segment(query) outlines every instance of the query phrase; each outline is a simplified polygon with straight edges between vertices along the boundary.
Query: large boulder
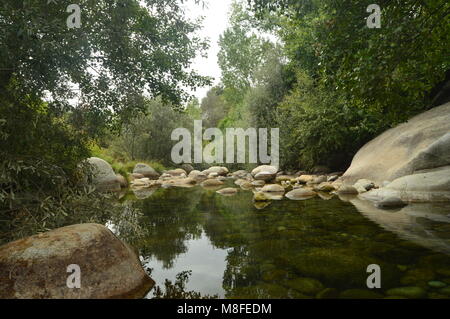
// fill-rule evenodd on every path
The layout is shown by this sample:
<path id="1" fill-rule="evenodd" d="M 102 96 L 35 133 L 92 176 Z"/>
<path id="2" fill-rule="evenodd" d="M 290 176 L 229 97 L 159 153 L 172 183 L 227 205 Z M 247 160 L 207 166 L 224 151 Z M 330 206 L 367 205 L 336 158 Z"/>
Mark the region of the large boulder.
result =
<path id="1" fill-rule="evenodd" d="M 159 174 L 153 168 L 146 164 L 142 163 L 137 163 L 139 164 L 136 164 L 133 170 L 133 173 L 138 174 L 140 174 L 150 179 L 157 179 L 159 178 Z"/>
<path id="2" fill-rule="evenodd" d="M 118 239 L 112 232 L 102 225 L 94 224 L 81 224 L 60 228 L 12 242 L 0 247 L 0 298 L 18 299 L 27 298 L 40 299 L 59 298 L 77 299 L 118 298 L 142 298 L 154 286 L 154 282 L 146 273 L 142 267 L 138 257 L 130 247 Z M 70 265 L 79 265 L 81 288 L 69 288 L 68 284 L 73 283 L 70 277 L 74 270 L 67 271 Z"/>
<path id="3" fill-rule="evenodd" d="M 92 176 L 92 182 L 98 191 L 120 191 L 121 189 L 120 183 L 110 164 L 100 158 L 92 157 L 87 159 L 88 164 L 90 165 Z"/>
<path id="4" fill-rule="evenodd" d="M 390 197 L 397 197 L 404 201 L 411 202 L 426 202 L 430 201 L 435 202 L 446 202 L 450 201 L 450 166 L 428 170 L 424 172 L 401 177 L 388 184 L 384 187 L 379 189 L 375 189 L 361 195 L 362 198 L 374 201 L 380 201 Z"/>
<path id="5" fill-rule="evenodd" d="M 350 167 L 345 173 L 342 178 L 345 183 L 353 184 L 358 180 L 363 178 L 368 179 L 381 186 L 384 181 L 393 181 L 398 178 L 419 173 L 424 170 L 433 169 L 441 174 L 445 173 L 445 166 L 450 166 L 450 102 L 416 116 L 406 122 L 385 132 L 362 147 L 355 156 Z M 439 191 L 450 191 L 449 187 Z"/>

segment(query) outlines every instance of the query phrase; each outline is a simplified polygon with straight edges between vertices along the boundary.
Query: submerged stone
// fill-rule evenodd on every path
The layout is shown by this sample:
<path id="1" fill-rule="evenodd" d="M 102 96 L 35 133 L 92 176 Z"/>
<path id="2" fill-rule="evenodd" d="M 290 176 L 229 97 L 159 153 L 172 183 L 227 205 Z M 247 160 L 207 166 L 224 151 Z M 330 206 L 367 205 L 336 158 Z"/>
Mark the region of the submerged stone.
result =
<path id="1" fill-rule="evenodd" d="M 447 286 L 444 282 L 438 281 L 430 281 L 428 282 L 428 286 L 429 286 L 433 288 L 442 288 Z"/>
<path id="2" fill-rule="evenodd" d="M 420 299 L 425 298 L 427 294 L 426 291 L 422 288 L 413 286 L 409 286 L 407 287 L 401 287 L 389 289 L 386 293 L 388 294 L 386 295 L 397 296 L 402 296 L 411 299 Z"/>
<path id="3" fill-rule="evenodd" d="M 323 284 L 319 281 L 315 279 L 311 278 L 296 278 L 286 282 L 285 285 L 289 287 L 298 291 L 303 294 L 312 296 L 323 290 L 324 288 Z"/>
<path id="4" fill-rule="evenodd" d="M 325 288 L 325 289 L 319 292 L 316 296 L 317 299 L 335 299 L 339 296 L 339 292 L 337 289 L 333 288 Z"/>

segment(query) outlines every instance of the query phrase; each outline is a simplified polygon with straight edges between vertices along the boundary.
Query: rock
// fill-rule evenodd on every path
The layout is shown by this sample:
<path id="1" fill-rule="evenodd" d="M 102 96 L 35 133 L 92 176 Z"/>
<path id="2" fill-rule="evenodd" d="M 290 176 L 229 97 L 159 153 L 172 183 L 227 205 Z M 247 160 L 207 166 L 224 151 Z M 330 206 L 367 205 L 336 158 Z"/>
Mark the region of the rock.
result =
<path id="1" fill-rule="evenodd" d="M 347 185 L 343 185 L 338 189 L 337 193 L 340 194 L 357 195 L 358 193 L 358 191 L 352 186 Z"/>
<path id="2" fill-rule="evenodd" d="M 440 289 L 439 292 L 447 296 L 450 296 L 450 287 L 447 287 Z"/>
<path id="3" fill-rule="evenodd" d="M 261 210 L 269 206 L 272 202 L 269 200 L 265 201 L 254 201 L 254 207 L 259 210 Z"/>
<path id="4" fill-rule="evenodd" d="M 276 184 L 267 184 L 269 185 L 265 185 L 261 190 L 263 192 L 269 192 L 284 193 L 285 189 L 280 185 Z"/>
<path id="5" fill-rule="evenodd" d="M 236 178 L 245 178 L 248 174 L 248 172 L 244 170 L 239 170 L 237 171 L 232 173 L 232 176 Z"/>
<path id="6" fill-rule="evenodd" d="M 187 177 L 187 174 L 185 170 L 180 168 L 176 168 L 178 169 L 169 170 L 164 172 L 164 173 L 169 175 L 173 177 L 181 176 L 186 177 Z"/>
<path id="7" fill-rule="evenodd" d="M 302 183 L 300 184 L 305 184 L 309 182 L 312 182 L 314 180 L 315 176 L 313 175 L 302 175 L 297 178 L 297 182 Z"/>
<path id="8" fill-rule="evenodd" d="M 394 288 L 387 290 L 386 294 L 392 296 L 402 296 L 411 299 L 421 299 L 426 297 L 426 292 L 423 288 L 411 286 L 407 286 L 409 287 L 404 287 Z"/>
<path id="9" fill-rule="evenodd" d="M 366 179 L 360 179 L 352 186 L 356 189 L 357 189 L 359 193 L 363 193 L 375 188 L 375 184 L 371 181 Z"/>
<path id="10" fill-rule="evenodd" d="M 189 173 L 188 177 L 191 178 L 195 179 L 197 181 L 202 181 L 207 179 L 207 175 L 206 175 L 201 172 L 197 170 L 194 170 Z"/>
<path id="11" fill-rule="evenodd" d="M 400 282 L 402 285 L 409 286 L 426 286 L 428 282 L 432 281 L 434 277 L 435 279 L 435 274 L 433 270 L 429 268 L 415 268 L 408 270 L 401 279 Z"/>
<path id="12" fill-rule="evenodd" d="M 314 180 L 310 181 L 311 184 L 319 184 L 327 181 L 327 177 L 323 175 L 322 176 L 318 176 L 312 179 Z"/>
<path id="13" fill-rule="evenodd" d="M 133 170 L 133 173 L 141 174 L 150 179 L 158 179 L 160 175 L 151 167 L 148 165 L 143 163 L 139 163 L 137 164 L 136 164 Z"/>
<path id="14" fill-rule="evenodd" d="M 128 186 L 128 182 L 126 178 L 120 174 L 116 174 L 117 180 L 118 181 L 121 188 L 127 188 Z"/>
<path id="15" fill-rule="evenodd" d="M 318 191 L 320 192 L 317 192 L 318 195 L 321 199 L 326 200 L 331 200 L 334 196 L 334 194 L 326 192 Z"/>
<path id="16" fill-rule="evenodd" d="M 301 170 L 297 171 L 296 171 L 294 175 L 297 177 L 301 176 L 302 175 L 308 174 L 308 172 Z"/>
<path id="17" fill-rule="evenodd" d="M 274 175 L 272 176 L 275 177 L 278 171 L 278 168 L 274 166 L 266 165 L 261 165 L 252 170 L 251 174 L 252 176 L 256 176 L 258 173 L 265 172 L 268 174 Z"/>
<path id="18" fill-rule="evenodd" d="M 339 297 L 342 299 L 380 299 L 384 297 L 383 295 L 374 291 L 367 289 L 350 289 L 344 291 L 340 293 Z"/>
<path id="19" fill-rule="evenodd" d="M 254 202 L 260 202 L 269 201 L 270 199 L 262 192 L 257 192 L 255 193 L 254 194 L 254 199 L 253 197 Z"/>
<path id="20" fill-rule="evenodd" d="M 429 281 L 428 283 L 428 287 L 429 286 L 433 288 L 443 288 L 447 286 L 447 284 L 443 282 L 439 281 Z"/>
<path id="21" fill-rule="evenodd" d="M 152 184 L 150 179 L 148 178 L 143 178 L 141 179 L 136 179 L 131 182 L 131 186 L 134 187 L 150 187 Z"/>
<path id="22" fill-rule="evenodd" d="M 215 178 L 219 176 L 219 174 L 214 172 L 215 173 L 211 173 L 206 177 L 209 179 Z"/>
<path id="23" fill-rule="evenodd" d="M 400 208 L 406 206 L 406 205 L 400 198 L 396 197 L 389 197 L 385 198 L 375 204 L 376 207 L 383 209 Z"/>
<path id="24" fill-rule="evenodd" d="M 316 296 L 317 299 L 337 299 L 338 295 L 339 297 L 339 292 L 337 289 L 333 288 L 325 288 L 325 289 L 318 293 Z"/>
<path id="25" fill-rule="evenodd" d="M 181 169 L 183 169 L 186 173 L 187 174 L 189 175 L 193 170 L 194 172 L 194 168 L 191 164 L 185 163 L 186 164 L 182 164 Z"/>
<path id="26" fill-rule="evenodd" d="M 324 183 L 320 183 L 317 187 L 316 185 L 315 190 L 323 192 L 330 192 L 335 190 L 334 186 L 329 182 L 322 182 Z"/>
<path id="27" fill-rule="evenodd" d="M 238 190 L 239 189 L 233 188 L 223 188 L 225 189 L 221 189 L 215 192 L 222 195 L 226 195 L 228 196 L 237 194 Z"/>
<path id="28" fill-rule="evenodd" d="M 212 173 L 216 173 L 218 175 L 222 176 L 226 176 L 229 172 L 229 170 L 225 167 L 213 166 L 203 171 L 204 174 L 208 175 Z"/>
<path id="29" fill-rule="evenodd" d="M 299 189 L 295 189 L 289 192 L 285 195 L 286 197 L 292 200 L 305 200 L 313 197 L 317 194 L 313 191 L 308 189 L 300 188 Z"/>
<path id="30" fill-rule="evenodd" d="M 286 282 L 286 286 L 288 287 L 296 290 L 303 294 L 308 295 L 313 295 L 314 296 L 318 293 L 324 289 L 324 288 L 323 284 L 319 281 L 315 279 L 311 278 L 296 278 Z"/>
<path id="31" fill-rule="evenodd" d="M 359 179 L 366 178 L 380 185 L 386 180 L 392 181 L 404 176 L 415 174 L 420 171 L 432 169 L 437 172 L 450 164 L 450 102 L 415 116 L 406 122 L 386 131 L 362 147 L 354 157 L 350 167 L 343 176 L 344 182 L 353 183 Z M 446 188 L 439 191 L 450 191 L 449 184 Z M 443 176 L 444 172 L 436 174 Z"/>
<path id="32" fill-rule="evenodd" d="M 266 197 L 270 200 L 282 200 L 284 197 L 284 192 L 263 192 Z"/>
<path id="33" fill-rule="evenodd" d="M 198 170 L 191 170 L 193 171 L 189 172 L 188 177 L 194 178 L 199 175 L 202 174 L 204 174 Z"/>
<path id="34" fill-rule="evenodd" d="M 135 173 L 130 173 L 132 174 L 128 174 L 130 181 L 132 181 L 136 179 L 141 179 L 145 178 L 145 176 L 141 174 Z"/>
<path id="35" fill-rule="evenodd" d="M 339 177 L 338 175 L 330 175 L 332 176 L 328 176 L 327 179 L 328 182 L 332 182 L 336 181 Z"/>
<path id="36" fill-rule="evenodd" d="M 112 232 L 102 225 L 94 224 L 81 224 L 60 228 L 12 242 L 0 247 L 0 298 L 13 299 L 17 298 L 38 299 L 82 299 L 127 298 L 143 298 L 154 285 L 154 281 L 147 275 L 142 267 L 138 257 L 130 247 L 118 239 Z M 76 264 L 80 267 L 81 277 L 81 289 L 69 289 L 66 284 L 70 273 L 67 272 L 68 266 Z"/>
<path id="37" fill-rule="evenodd" d="M 220 186 L 224 184 L 223 182 L 215 179 L 208 179 L 204 181 L 201 184 L 202 187 L 207 187 L 205 188 L 212 187 L 216 187 Z"/>
<path id="38" fill-rule="evenodd" d="M 292 179 L 295 179 L 295 176 L 289 175 L 280 175 L 276 177 L 275 181 L 278 183 L 294 180 Z"/>
<path id="39" fill-rule="evenodd" d="M 251 182 L 247 181 L 243 181 L 239 186 L 244 190 L 249 190 L 253 188 L 253 186 Z"/>
<path id="40" fill-rule="evenodd" d="M 275 176 L 276 175 L 266 171 L 263 171 L 259 172 L 254 176 L 255 180 L 261 180 L 266 181 L 266 182 L 271 180 L 274 179 Z"/>
<path id="41" fill-rule="evenodd" d="M 443 167 L 429 170 L 425 172 L 401 177 L 393 181 L 383 188 L 372 190 L 364 195 L 366 199 L 373 200 L 379 200 L 386 197 L 397 197 L 407 202 L 446 202 L 450 201 L 450 166 Z"/>
<path id="42" fill-rule="evenodd" d="M 388 288 L 390 282 L 398 277 L 398 271 L 389 265 L 382 262 L 374 258 L 362 254 L 357 250 L 353 253 L 347 248 L 337 248 L 339 247 L 323 248 L 316 247 L 306 249 L 292 258 L 292 264 L 302 275 L 319 279 L 332 285 L 338 286 L 363 287 L 366 285 L 367 275 L 366 270 L 368 265 L 373 264 L 379 264 L 383 272 L 383 284 Z"/>
<path id="43" fill-rule="evenodd" d="M 195 186 L 197 182 L 194 178 L 187 177 L 185 178 L 177 178 L 169 180 L 164 181 L 162 185 L 164 187 L 191 187 Z"/>
<path id="44" fill-rule="evenodd" d="M 121 187 L 116 175 L 113 170 L 110 164 L 102 159 L 96 157 L 92 157 L 87 159 L 87 161 L 91 168 L 92 178 L 92 182 L 94 186 L 95 186 L 97 190 L 106 192 L 111 191 L 120 191 Z"/>
<path id="45" fill-rule="evenodd" d="M 252 181 L 251 184 L 255 187 L 262 187 L 266 184 L 264 180 L 254 180 L 256 181 Z"/>
<path id="46" fill-rule="evenodd" d="M 340 188 L 343 184 L 343 182 L 338 179 L 338 180 L 335 181 L 331 183 L 332 185 L 336 190 Z"/>

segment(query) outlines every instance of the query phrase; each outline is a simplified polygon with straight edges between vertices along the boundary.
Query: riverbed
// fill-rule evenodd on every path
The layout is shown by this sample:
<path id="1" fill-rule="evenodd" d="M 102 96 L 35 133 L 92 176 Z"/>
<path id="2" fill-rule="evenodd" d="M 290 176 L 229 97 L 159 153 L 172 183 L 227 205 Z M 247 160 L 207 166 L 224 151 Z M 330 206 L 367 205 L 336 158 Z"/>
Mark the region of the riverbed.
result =
<path id="1" fill-rule="evenodd" d="M 293 201 L 286 198 L 255 205 L 252 191 L 240 190 L 235 196 L 223 196 L 211 190 L 197 186 L 190 188 L 163 188 L 146 190 L 146 194 L 138 194 L 139 199 L 130 192 L 122 199 L 123 205 L 129 209 L 140 212 L 136 218 L 139 228 L 115 226 L 119 236 L 136 238 L 132 244 L 139 250 L 143 262 L 158 286 L 163 288 L 166 278 L 173 283 L 177 274 L 184 271 L 191 271 L 185 290 L 198 292 L 203 296 L 213 296 L 224 298 L 450 298 L 450 234 L 449 211 L 446 206 L 427 207 L 410 205 L 406 210 L 383 211 L 377 210 L 368 202 L 360 201 L 354 197 L 346 198 L 333 197 L 327 200 L 317 197 L 307 200 Z M 367 266 L 380 265 L 381 275 L 381 288 L 369 289 L 367 285 Z M 151 291 L 146 298 L 154 297 Z"/>

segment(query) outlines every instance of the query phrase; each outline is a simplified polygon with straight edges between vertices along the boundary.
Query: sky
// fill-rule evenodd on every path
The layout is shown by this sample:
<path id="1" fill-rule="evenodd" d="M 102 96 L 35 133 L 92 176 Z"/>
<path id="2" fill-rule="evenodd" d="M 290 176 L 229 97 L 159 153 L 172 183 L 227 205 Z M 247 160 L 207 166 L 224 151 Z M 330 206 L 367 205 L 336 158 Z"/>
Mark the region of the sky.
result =
<path id="1" fill-rule="evenodd" d="M 219 51 L 219 44 L 218 46 L 219 37 L 225 30 L 228 26 L 228 14 L 231 7 L 232 0 L 205 0 L 206 7 L 202 9 L 202 5 L 196 5 L 193 0 L 191 0 L 185 4 L 187 18 L 194 19 L 200 16 L 204 16 L 203 27 L 197 34 L 204 38 L 209 38 L 210 43 L 210 47 L 207 53 L 209 57 L 205 58 L 198 57 L 193 63 L 192 68 L 202 75 L 214 77 L 213 86 L 219 83 L 221 75 L 221 71 L 218 64 L 217 55 Z M 212 87 L 203 87 L 194 92 L 190 92 L 200 100 L 205 97 L 207 92 Z"/>

